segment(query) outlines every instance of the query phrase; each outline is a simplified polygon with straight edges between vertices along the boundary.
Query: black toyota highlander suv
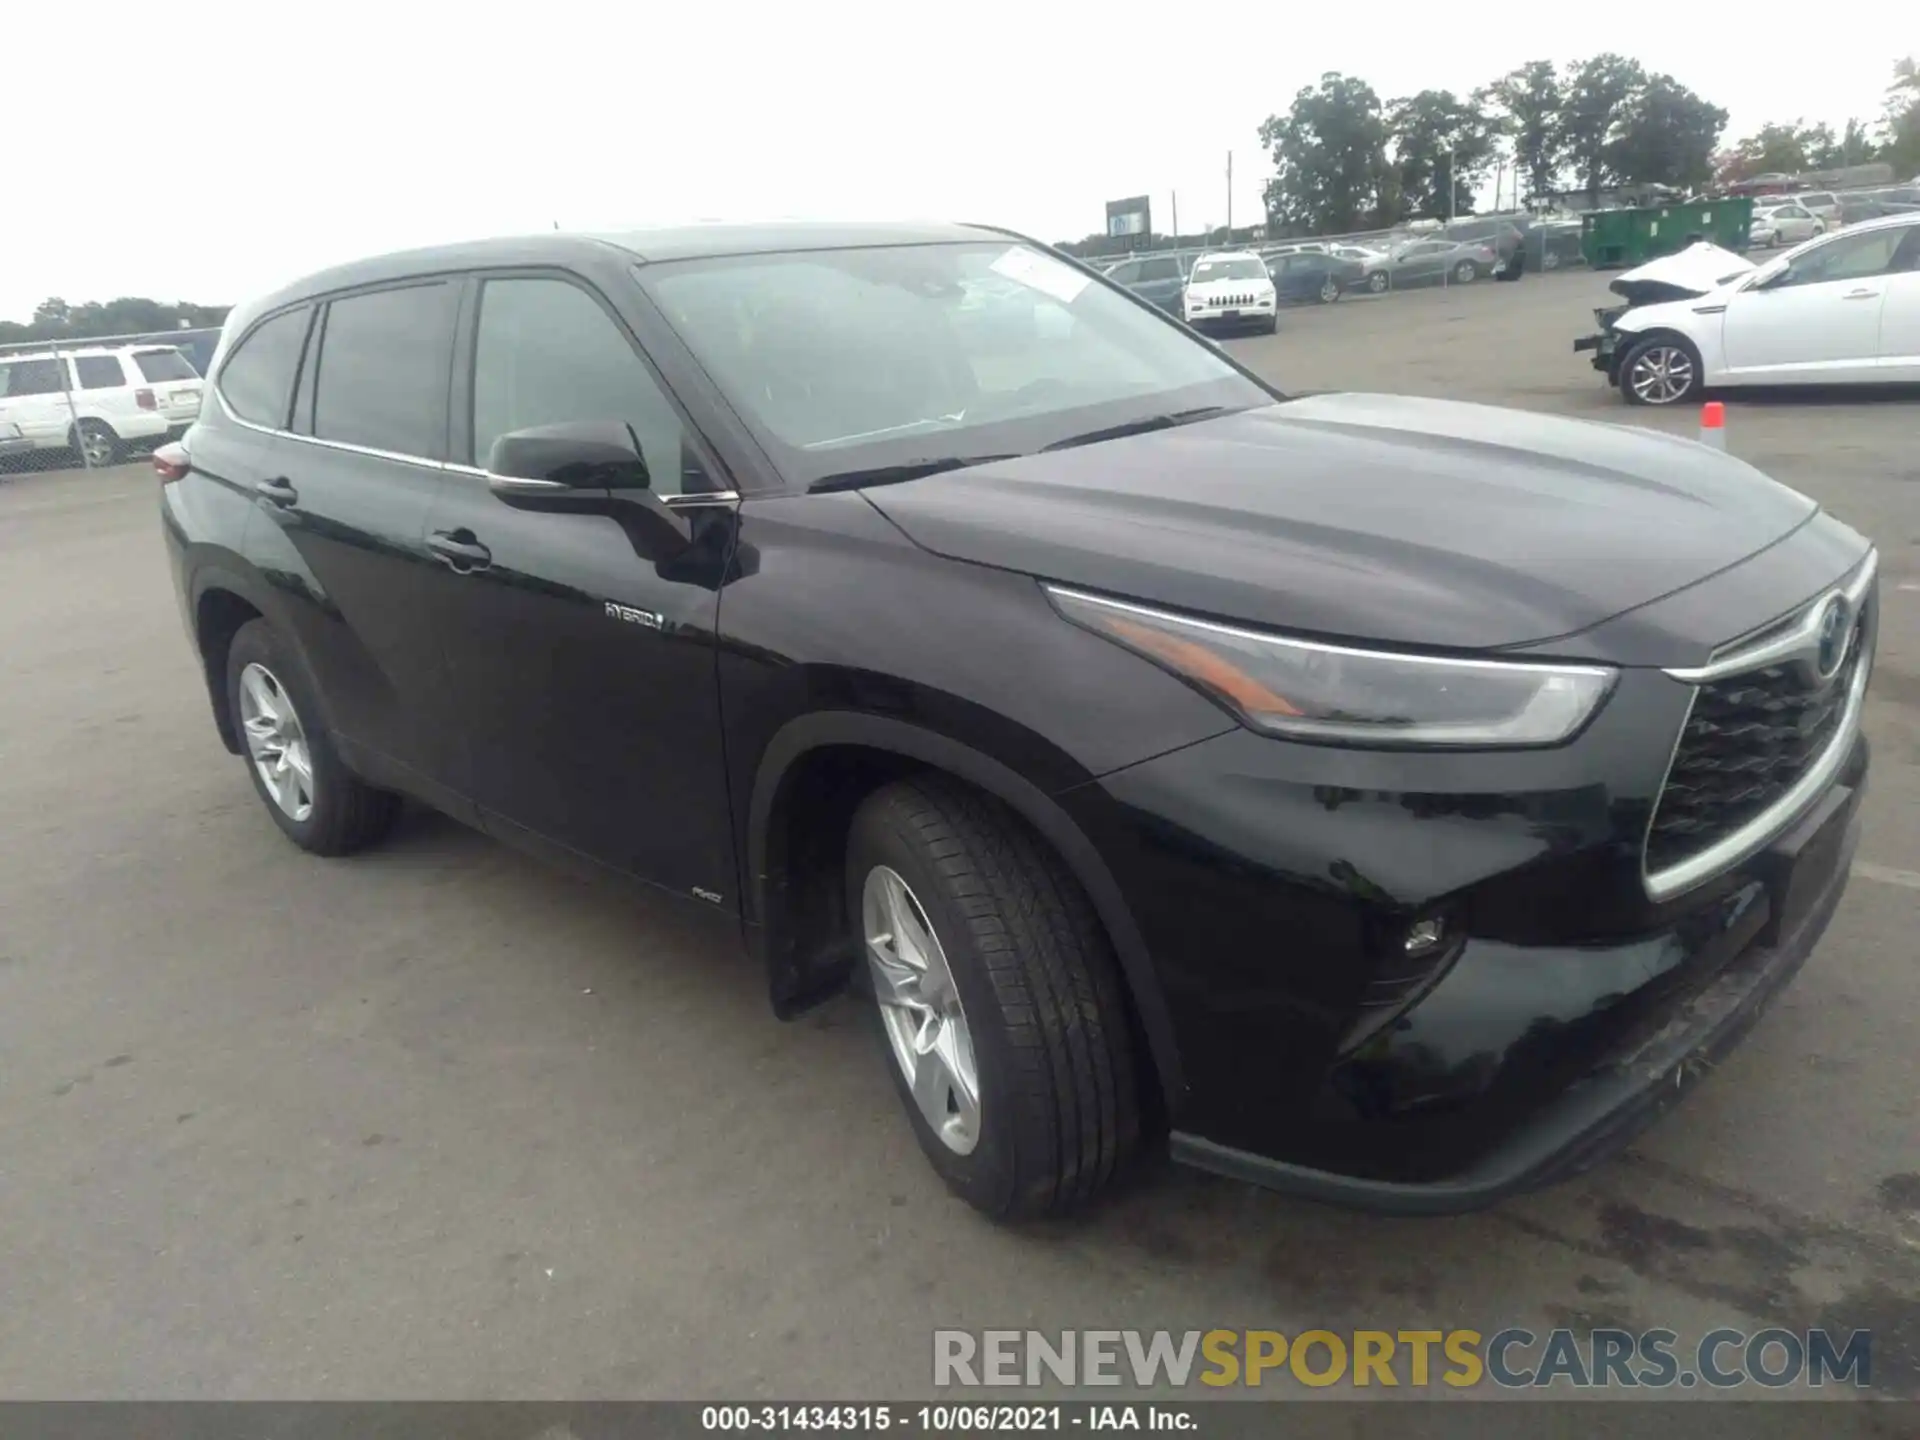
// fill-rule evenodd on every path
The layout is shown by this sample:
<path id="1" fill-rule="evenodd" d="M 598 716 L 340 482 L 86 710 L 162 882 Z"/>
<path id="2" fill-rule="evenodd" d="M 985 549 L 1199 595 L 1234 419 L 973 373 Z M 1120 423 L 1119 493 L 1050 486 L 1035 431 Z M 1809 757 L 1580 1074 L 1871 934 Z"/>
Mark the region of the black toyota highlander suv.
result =
<path id="1" fill-rule="evenodd" d="M 293 843 L 332 856 L 375 842 L 409 795 L 520 846 L 638 878 L 738 925 L 785 1017 L 852 983 L 868 996 L 887 1065 L 924 1152 L 958 1194 L 996 1216 L 1047 1212 L 1089 1197 L 1146 1143 L 1200 1166 L 1333 1200 L 1413 1213 L 1466 1208 L 1573 1173 L 1673 1103 L 1803 964 L 1843 895 L 1868 761 L 1860 720 L 1876 635 L 1875 553 L 1859 534 L 1726 453 L 1654 433 L 1458 403 L 1347 392 L 1288 399 L 1176 322 L 1049 248 L 983 226 L 705 227 L 593 238 L 550 234 L 376 258 L 319 274 L 234 313 L 196 427 L 157 456 L 166 540 L 218 730 Z"/>

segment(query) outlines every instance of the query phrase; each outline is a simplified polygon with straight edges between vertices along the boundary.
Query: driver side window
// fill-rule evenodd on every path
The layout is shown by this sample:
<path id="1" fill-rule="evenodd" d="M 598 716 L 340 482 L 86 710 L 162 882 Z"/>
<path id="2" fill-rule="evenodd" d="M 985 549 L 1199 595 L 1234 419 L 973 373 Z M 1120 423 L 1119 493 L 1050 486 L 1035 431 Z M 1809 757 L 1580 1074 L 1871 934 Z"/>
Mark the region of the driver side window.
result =
<path id="1" fill-rule="evenodd" d="M 1770 288 L 1786 288 L 1814 284 L 1871 278 L 1887 273 L 1904 235 L 1901 229 L 1884 229 L 1863 234 L 1847 235 L 1799 256 L 1791 262 L 1787 270 Z"/>
<path id="2" fill-rule="evenodd" d="M 487 281 L 483 287 L 475 341 L 472 408 L 473 463 L 484 468 L 493 443 L 502 435 L 526 428 L 582 421 L 612 421 L 628 423 L 637 437 L 653 493 L 668 497 L 707 487 L 677 414 L 653 374 L 617 323 L 586 290 L 561 279 L 514 278 Z"/>

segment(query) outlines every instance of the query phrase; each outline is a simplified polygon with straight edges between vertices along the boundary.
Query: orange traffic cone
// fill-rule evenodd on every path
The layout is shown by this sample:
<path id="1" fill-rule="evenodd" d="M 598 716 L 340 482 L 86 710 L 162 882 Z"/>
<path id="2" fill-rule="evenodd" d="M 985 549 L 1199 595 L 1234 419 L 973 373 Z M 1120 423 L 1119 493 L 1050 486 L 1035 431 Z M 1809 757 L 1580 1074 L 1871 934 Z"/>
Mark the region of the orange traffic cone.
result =
<path id="1" fill-rule="evenodd" d="M 1712 401 L 1704 403 L 1701 414 L 1699 439 L 1702 443 L 1723 451 L 1727 448 L 1725 429 L 1725 412 L 1722 402 Z"/>

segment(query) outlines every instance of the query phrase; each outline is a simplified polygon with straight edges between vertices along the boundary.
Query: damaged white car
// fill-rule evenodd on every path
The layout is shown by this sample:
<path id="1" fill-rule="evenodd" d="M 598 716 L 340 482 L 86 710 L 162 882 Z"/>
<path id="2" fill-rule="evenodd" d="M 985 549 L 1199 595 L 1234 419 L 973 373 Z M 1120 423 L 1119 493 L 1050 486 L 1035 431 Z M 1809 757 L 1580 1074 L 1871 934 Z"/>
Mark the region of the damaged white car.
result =
<path id="1" fill-rule="evenodd" d="M 1621 275 L 1609 287 L 1627 303 L 1594 311 L 1601 332 L 1575 340 L 1575 352 L 1592 352 L 1592 362 L 1631 404 L 1668 405 L 1696 400 L 1706 389 L 1758 386 L 1920 383 L 1920 214 L 1901 214 L 1868 221 L 1808 242 L 1758 267 L 1739 255 L 1704 242 Z"/>

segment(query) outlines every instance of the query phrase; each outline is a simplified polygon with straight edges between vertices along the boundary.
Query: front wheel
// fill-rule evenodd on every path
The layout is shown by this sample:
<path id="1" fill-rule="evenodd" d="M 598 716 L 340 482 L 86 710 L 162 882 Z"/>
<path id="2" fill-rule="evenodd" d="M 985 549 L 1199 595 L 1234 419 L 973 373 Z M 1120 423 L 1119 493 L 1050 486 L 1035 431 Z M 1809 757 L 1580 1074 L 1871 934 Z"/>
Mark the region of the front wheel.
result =
<path id="1" fill-rule="evenodd" d="M 869 796 L 854 818 L 849 841 L 846 904 L 866 958 L 876 1017 L 894 1086 L 925 1156 L 954 1193 L 993 1218 L 1020 1218 L 1060 1212 L 1088 1200 L 1105 1187 L 1138 1145 L 1141 1124 L 1132 1043 L 1117 965 L 1092 905 L 1063 863 L 1017 816 L 986 795 L 937 776 L 900 781 Z"/>
<path id="2" fill-rule="evenodd" d="M 1697 397 L 1704 387 L 1702 362 L 1697 350 L 1689 343 L 1676 337 L 1655 337 L 1638 343 L 1625 354 L 1619 369 L 1619 387 L 1627 403 L 1652 406 L 1665 406 L 1683 403 Z"/>

